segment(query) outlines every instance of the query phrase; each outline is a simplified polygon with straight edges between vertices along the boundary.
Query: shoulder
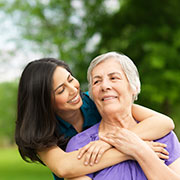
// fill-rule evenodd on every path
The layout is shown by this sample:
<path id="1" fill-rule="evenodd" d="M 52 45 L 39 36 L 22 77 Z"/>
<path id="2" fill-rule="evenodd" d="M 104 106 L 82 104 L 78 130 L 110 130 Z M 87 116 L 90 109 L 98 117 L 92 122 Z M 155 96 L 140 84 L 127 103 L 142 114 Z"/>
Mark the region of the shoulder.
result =
<path id="1" fill-rule="evenodd" d="M 170 165 L 173 162 L 178 158 L 180 157 L 180 143 L 176 135 L 172 130 L 170 133 L 163 137 L 157 140 L 159 142 L 166 144 L 167 146 L 166 148 L 169 153 L 169 159 L 165 161 L 166 165 Z"/>
<path id="2" fill-rule="evenodd" d="M 175 133 L 173 132 L 175 131 L 172 131 L 165 136 L 157 140 L 156 141 L 167 144 L 175 144 L 173 145 L 178 144 L 179 144 L 178 138 L 177 137 Z"/>
<path id="3" fill-rule="evenodd" d="M 88 107 L 92 108 L 96 108 L 96 106 L 92 99 L 89 97 L 89 92 L 87 91 L 88 92 L 83 92 L 82 94 L 83 106 L 86 108 L 90 108 Z"/>
<path id="4" fill-rule="evenodd" d="M 81 109 L 83 113 L 86 123 L 88 123 L 89 126 L 90 124 L 90 126 L 95 124 L 101 120 L 101 116 L 98 111 L 95 104 L 92 99 L 90 99 L 89 95 L 88 97 L 88 92 L 84 92 L 86 93 L 83 93 L 82 97 L 83 101 L 83 106 L 82 104 Z"/>
<path id="5" fill-rule="evenodd" d="M 95 125 L 80 133 L 71 138 L 67 145 L 66 150 L 66 152 L 69 152 L 77 150 L 86 145 L 90 142 L 97 139 L 98 137 L 98 133 L 99 123 L 95 124 Z"/>

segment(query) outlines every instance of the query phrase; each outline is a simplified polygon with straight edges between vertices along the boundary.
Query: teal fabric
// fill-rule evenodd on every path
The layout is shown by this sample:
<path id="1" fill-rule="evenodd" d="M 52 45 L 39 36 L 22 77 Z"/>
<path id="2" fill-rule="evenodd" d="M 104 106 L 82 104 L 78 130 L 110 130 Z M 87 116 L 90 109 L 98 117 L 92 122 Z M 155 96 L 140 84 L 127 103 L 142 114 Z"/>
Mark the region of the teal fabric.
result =
<path id="1" fill-rule="evenodd" d="M 89 96 L 88 92 L 84 92 L 82 96 L 83 104 L 81 107 L 81 110 L 84 118 L 83 131 L 87 129 L 97 123 L 100 122 L 101 118 L 101 117 L 98 111 L 97 110 L 96 106 L 93 101 L 89 98 Z M 76 135 L 77 133 L 77 132 L 73 126 L 59 117 L 57 115 L 57 118 L 59 122 L 59 128 L 61 133 L 65 135 L 65 137 L 72 137 Z M 63 180 L 63 178 L 60 178 L 53 174 L 55 180 Z"/>

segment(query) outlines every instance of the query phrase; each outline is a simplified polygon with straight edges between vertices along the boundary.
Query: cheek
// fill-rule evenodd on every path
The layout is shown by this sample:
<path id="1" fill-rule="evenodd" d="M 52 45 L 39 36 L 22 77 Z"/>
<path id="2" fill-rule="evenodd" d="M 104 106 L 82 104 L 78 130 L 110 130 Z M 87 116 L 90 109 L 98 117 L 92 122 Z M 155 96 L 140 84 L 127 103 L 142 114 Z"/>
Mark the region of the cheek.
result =
<path id="1" fill-rule="evenodd" d="M 129 91 L 128 87 L 125 85 L 120 84 L 119 86 L 118 83 L 115 87 L 115 88 L 118 93 L 124 95 L 122 94 L 127 94 Z"/>
<path id="2" fill-rule="evenodd" d="M 94 98 L 95 100 L 98 95 L 98 87 L 92 87 L 91 91 L 92 89 L 91 93 L 92 92 L 93 99 Z"/>
<path id="3" fill-rule="evenodd" d="M 66 102 L 66 99 L 68 99 L 64 96 L 60 97 L 55 97 L 55 104 L 56 108 L 62 107 Z"/>
<path id="4" fill-rule="evenodd" d="M 99 93 L 99 88 L 97 87 L 93 87 L 92 89 L 92 93 L 94 102 L 98 108 L 99 107 L 101 106 L 101 102 L 99 98 L 100 94 Z"/>

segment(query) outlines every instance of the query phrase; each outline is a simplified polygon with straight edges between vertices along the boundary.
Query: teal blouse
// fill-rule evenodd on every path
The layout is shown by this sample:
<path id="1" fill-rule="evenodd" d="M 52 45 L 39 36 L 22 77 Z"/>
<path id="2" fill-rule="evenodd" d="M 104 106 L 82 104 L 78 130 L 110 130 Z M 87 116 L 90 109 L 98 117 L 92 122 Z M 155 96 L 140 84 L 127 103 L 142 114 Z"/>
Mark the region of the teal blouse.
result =
<path id="1" fill-rule="evenodd" d="M 97 110 L 96 106 L 93 101 L 89 98 L 89 96 L 88 92 L 84 92 L 82 96 L 83 104 L 80 109 L 81 109 L 84 119 L 83 127 L 83 131 L 87 129 L 97 123 L 100 122 L 101 118 L 101 117 L 98 111 Z M 58 119 L 60 132 L 66 136 L 64 137 L 72 137 L 77 134 L 77 132 L 73 126 L 69 123 L 65 121 L 59 117 L 57 115 L 57 119 Z M 63 178 L 60 178 L 53 174 L 55 180 L 63 180 Z"/>

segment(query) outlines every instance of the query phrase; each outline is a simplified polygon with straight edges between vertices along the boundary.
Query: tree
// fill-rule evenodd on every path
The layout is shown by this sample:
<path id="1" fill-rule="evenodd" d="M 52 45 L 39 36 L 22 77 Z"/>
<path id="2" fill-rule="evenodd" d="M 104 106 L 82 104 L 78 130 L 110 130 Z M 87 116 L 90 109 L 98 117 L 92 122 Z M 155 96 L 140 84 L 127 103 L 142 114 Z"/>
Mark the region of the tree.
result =
<path id="1" fill-rule="evenodd" d="M 19 25 L 22 35 L 22 37 L 33 42 L 39 46 L 39 50 L 42 50 L 46 56 L 50 54 L 54 56 L 63 59 L 69 63 L 75 75 L 80 81 L 83 87 L 87 87 L 86 80 L 86 70 L 91 59 L 100 54 L 109 51 L 116 51 L 121 52 L 129 56 L 135 63 L 139 69 L 142 85 L 142 91 L 138 103 L 142 104 L 162 112 L 166 114 L 171 115 L 173 109 L 177 108 L 180 101 L 180 96 L 179 92 L 180 86 L 180 62 L 179 58 L 180 46 L 180 13 L 179 11 L 180 1 L 176 0 L 166 0 L 162 1 L 158 0 L 145 1 L 141 0 L 97 0 L 86 1 L 80 0 L 52 0 L 54 1 L 25 0 L 21 1 L 17 0 L 13 0 L 8 3 L 4 0 L 1 7 L 6 10 L 7 14 L 12 15 L 13 20 Z M 116 2 L 116 8 L 112 9 L 112 2 Z"/>
<path id="2" fill-rule="evenodd" d="M 1 128 L 0 135 L 0 145 L 7 144 L 5 145 L 9 145 L 13 143 L 14 141 L 14 134 L 16 115 L 16 109 L 17 91 L 17 82 L 9 83 L 11 82 L 0 83 L 0 103 L 1 101 L 0 110 L 0 130 Z M 3 138 L 6 141 L 2 141 Z"/>
<path id="3" fill-rule="evenodd" d="M 150 1 L 136 0 L 138 1 L 127 0 L 122 2 L 120 10 L 113 15 L 106 17 L 106 21 L 99 21 L 106 23 L 96 28 L 102 36 L 100 44 L 96 50 L 99 52 L 114 50 L 125 53 L 133 59 L 138 67 L 140 74 L 142 85 L 142 94 L 139 102 L 157 109 L 167 114 L 170 114 L 173 105 L 180 102 L 179 92 L 180 86 L 180 70 L 179 72 L 180 64 L 179 57 L 180 45 L 179 41 L 180 37 L 180 14 L 177 8 L 180 2 L 175 0 L 171 1 L 160 1 L 154 0 Z M 111 27 L 111 30 L 108 28 Z"/>

